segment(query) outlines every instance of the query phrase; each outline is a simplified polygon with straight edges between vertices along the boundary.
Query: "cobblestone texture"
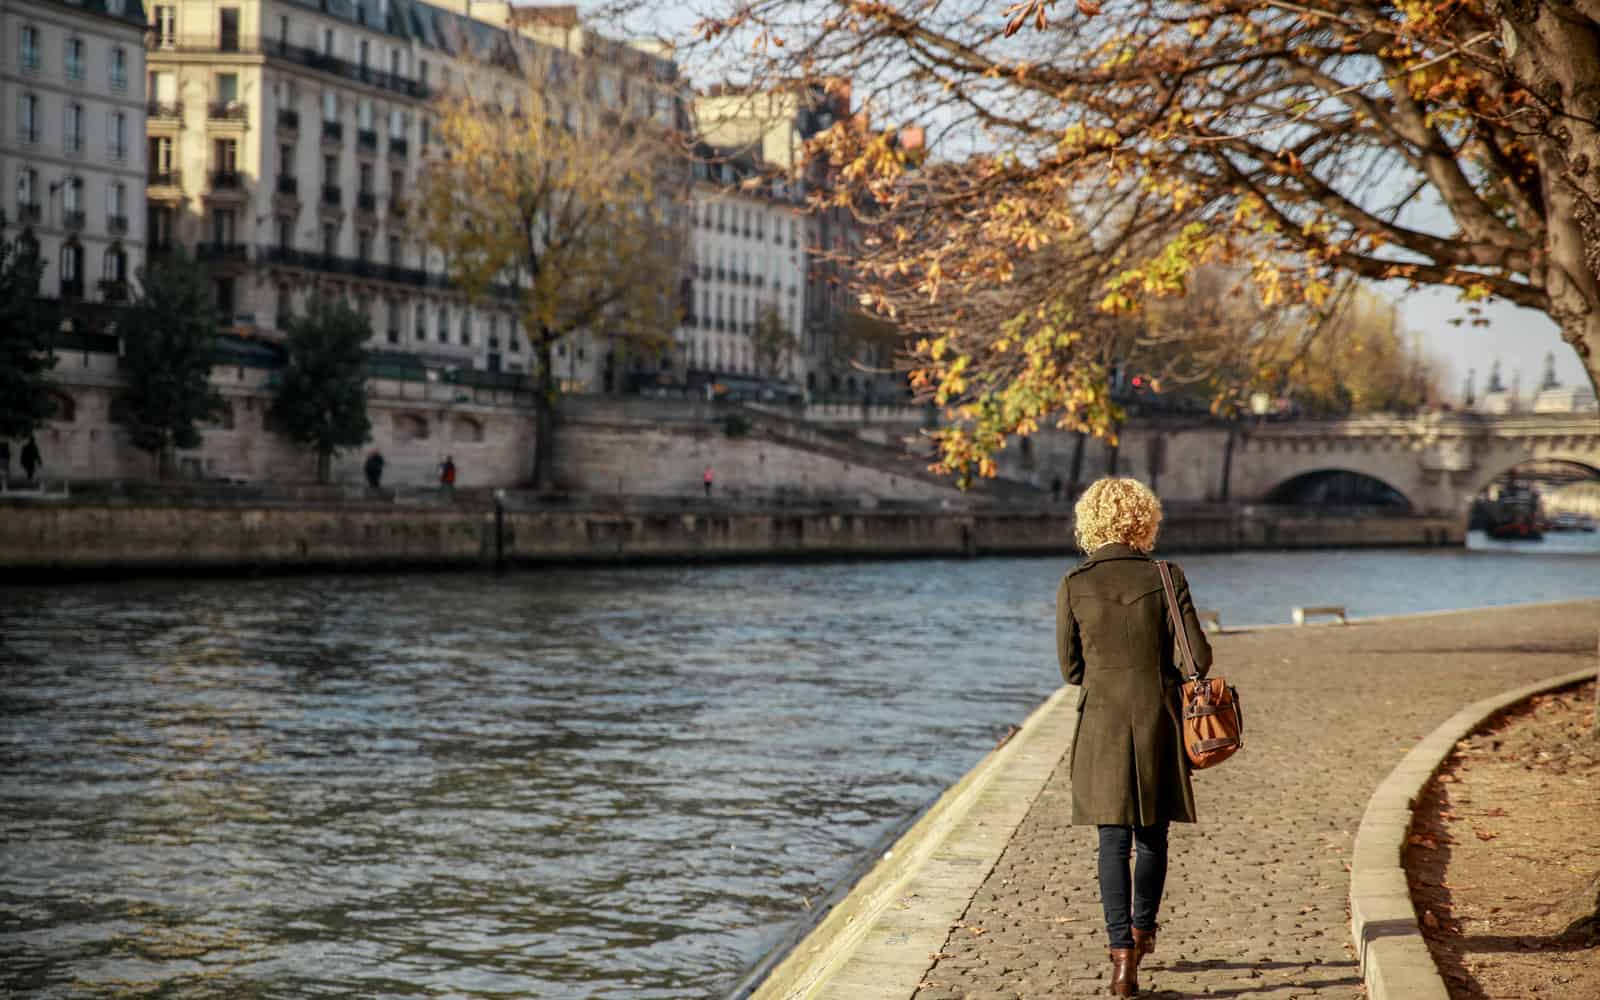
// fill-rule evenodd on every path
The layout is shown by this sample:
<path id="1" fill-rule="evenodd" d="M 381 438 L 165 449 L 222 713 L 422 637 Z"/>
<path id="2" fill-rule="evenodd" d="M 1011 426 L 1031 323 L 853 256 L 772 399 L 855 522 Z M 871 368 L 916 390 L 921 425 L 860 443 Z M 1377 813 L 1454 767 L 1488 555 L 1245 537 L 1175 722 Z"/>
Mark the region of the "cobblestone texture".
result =
<path id="1" fill-rule="evenodd" d="M 1465 704 L 1523 684 L 1593 664 L 1600 602 L 1578 602 L 1336 626 L 1267 630 L 1218 637 L 1215 672 L 1239 687 L 1246 719 L 1246 749 L 1216 770 L 1195 775 L 1200 824 L 1174 826 L 1158 950 L 1139 970 L 1145 997 L 1234 997 L 1267 1000 L 1359 997 L 1362 989 L 1348 925 L 1348 862 L 1356 829 L 1372 791 L 1410 747 Z M 1095 879 L 1095 831 L 1070 825 L 1069 772 L 1064 759 L 926 973 L 916 1000 L 1006 1000 L 1105 995 L 1110 971 Z"/>

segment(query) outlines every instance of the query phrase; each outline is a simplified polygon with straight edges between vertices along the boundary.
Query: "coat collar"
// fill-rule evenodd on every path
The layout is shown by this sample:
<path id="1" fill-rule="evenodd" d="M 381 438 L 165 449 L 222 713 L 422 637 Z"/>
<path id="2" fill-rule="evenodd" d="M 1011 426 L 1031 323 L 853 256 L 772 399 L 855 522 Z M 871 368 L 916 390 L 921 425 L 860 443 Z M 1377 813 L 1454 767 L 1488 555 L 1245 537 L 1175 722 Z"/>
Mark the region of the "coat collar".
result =
<path id="1" fill-rule="evenodd" d="M 1079 568 L 1085 568 L 1102 562 L 1123 559 L 1135 559 L 1149 561 L 1149 555 L 1123 543 L 1109 543 L 1096 548 L 1083 562 Z"/>

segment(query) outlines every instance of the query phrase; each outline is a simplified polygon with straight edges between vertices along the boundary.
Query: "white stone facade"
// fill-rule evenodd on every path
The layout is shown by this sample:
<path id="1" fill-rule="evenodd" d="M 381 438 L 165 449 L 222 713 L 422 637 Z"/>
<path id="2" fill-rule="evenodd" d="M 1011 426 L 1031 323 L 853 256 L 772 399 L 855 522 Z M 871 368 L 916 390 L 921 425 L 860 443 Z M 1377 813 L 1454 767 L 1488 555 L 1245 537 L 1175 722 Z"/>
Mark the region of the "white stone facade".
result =
<path id="1" fill-rule="evenodd" d="M 128 282 L 144 259 L 144 19 L 137 0 L 0 0 L 0 187 L 7 239 L 25 234 L 36 241 L 45 266 L 41 294 L 70 301 L 117 302 L 127 298 Z"/>
<path id="2" fill-rule="evenodd" d="M 507 302 L 469 300 L 445 281 L 443 259 L 418 238 L 405 205 L 422 159 L 435 148 L 426 98 L 469 80 L 474 87 L 491 88 L 519 108 L 533 71 L 567 55 L 576 60 L 601 40 L 582 31 L 520 21 L 518 10 L 504 3 L 425 4 L 409 0 L 159 0 L 150 4 L 150 213 L 153 242 L 181 242 L 211 264 L 218 299 L 238 330 L 273 335 L 314 291 L 347 299 L 372 321 L 374 349 L 418 355 L 430 366 L 529 372 L 534 358 Z M 630 48 L 632 60 L 613 60 L 596 90 L 601 104 L 653 116 L 671 93 L 672 63 Z M 557 366 L 568 385 L 588 388 L 603 352 L 587 337 L 575 337 L 558 352 Z"/>
<path id="3" fill-rule="evenodd" d="M 693 375 L 713 379 L 718 376 L 739 375 L 802 384 L 806 362 L 799 348 L 761 364 L 752 336 L 763 312 L 773 310 L 786 331 L 798 338 L 804 324 L 806 257 L 802 244 L 805 223 L 795 186 L 779 178 L 763 178 L 752 172 L 753 165 L 711 155 L 698 161 L 691 200 L 692 285 L 678 339 L 685 367 Z"/>

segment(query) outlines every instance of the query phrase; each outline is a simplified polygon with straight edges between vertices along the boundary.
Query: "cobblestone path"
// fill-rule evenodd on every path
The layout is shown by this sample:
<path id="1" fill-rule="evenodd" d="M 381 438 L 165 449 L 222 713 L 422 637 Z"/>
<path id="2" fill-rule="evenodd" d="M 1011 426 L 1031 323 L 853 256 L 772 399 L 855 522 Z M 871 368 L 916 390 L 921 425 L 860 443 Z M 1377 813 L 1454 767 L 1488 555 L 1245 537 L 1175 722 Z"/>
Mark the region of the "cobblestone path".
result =
<path id="1" fill-rule="evenodd" d="M 1170 868 L 1157 951 L 1139 970 L 1145 997 L 1233 997 L 1269 1000 L 1359 997 L 1363 991 L 1348 928 L 1348 858 L 1370 793 L 1413 744 L 1470 701 L 1594 663 L 1600 601 L 1553 606 L 1496 609 L 1339 626 L 1265 630 L 1217 637 L 1215 672 L 1239 686 L 1246 719 L 1246 749 L 1216 770 L 1195 775 L 1200 824 L 1173 826 Z M 1094 829 L 1070 826 L 1069 773 L 1064 759 L 927 972 L 916 1000 L 987 1000 L 1105 995 L 1109 967 L 1095 875 Z"/>

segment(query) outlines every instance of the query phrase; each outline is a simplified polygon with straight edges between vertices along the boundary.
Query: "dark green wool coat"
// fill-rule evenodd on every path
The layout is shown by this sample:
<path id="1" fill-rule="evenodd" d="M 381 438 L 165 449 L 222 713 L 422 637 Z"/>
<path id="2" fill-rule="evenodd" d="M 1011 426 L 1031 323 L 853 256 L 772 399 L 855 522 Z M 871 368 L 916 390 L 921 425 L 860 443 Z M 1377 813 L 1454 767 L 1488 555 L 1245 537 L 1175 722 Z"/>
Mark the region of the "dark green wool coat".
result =
<path id="1" fill-rule="evenodd" d="M 1152 825 L 1164 821 L 1195 822 L 1196 813 L 1187 760 L 1181 744 L 1178 689 L 1183 679 L 1175 660 L 1175 637 L 1167 615 L 1159 571 L 1148 556 L 1126 545 L 1110 544 L 1100 547 L 1062 580 L 1057 597 L 1057 644 L 1060 667 L 1066 682 L 1081 686 L 1078 698 L 1079 715 L 1071 762 L 1074 824 Z M 1182 618 L 1200 671 L 1205 672 L 1211 665 L 1211 648 L 1196 616 L 1186 579 L 1175 563 L 1171 568 Z"/>

